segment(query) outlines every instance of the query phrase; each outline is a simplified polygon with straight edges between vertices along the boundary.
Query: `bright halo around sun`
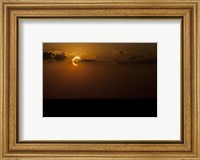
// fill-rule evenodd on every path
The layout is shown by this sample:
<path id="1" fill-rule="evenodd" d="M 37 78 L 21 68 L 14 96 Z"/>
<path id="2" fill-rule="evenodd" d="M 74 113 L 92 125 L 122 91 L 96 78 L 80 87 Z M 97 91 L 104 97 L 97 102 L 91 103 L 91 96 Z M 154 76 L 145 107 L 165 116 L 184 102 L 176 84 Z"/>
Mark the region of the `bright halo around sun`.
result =
<path id="1" fill-rule="evenodd" d="M 75 62 L 76 60 L 80 60 L 82 59 L 78 56 L 77 56 L 72 59 L 72 63 L 74 66 L 78 66 Z"/>

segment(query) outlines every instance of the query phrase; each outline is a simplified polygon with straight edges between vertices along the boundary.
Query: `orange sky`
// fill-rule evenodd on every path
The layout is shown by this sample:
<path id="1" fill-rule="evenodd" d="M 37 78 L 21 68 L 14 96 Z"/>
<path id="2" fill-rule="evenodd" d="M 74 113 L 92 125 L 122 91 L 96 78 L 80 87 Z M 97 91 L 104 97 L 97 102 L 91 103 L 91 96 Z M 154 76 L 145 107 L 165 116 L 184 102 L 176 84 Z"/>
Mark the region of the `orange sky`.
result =
<path id="1" fill-rule="evenodd" d="M 92 57 L 111 58 L 109 57 L 114 58 L 111 56 L 115 56 L 114 54 L 118 51 L 122 53 L 123 52 L 126 54 L 137 55 L 141 55 L 141 54 L 145 55 L 151 53 L 155 55 L 153 56 L 157 56 L 156 54 L 157 48 L 157 44 L 155 43 L 44 43 L 43 46 L 43 50 L 46 51 L 61 51 L 65 52 L 69 54 L 74 54 L 78 56 L 81 56 L 89 58 Z"/>
<path id="2" fill-rule="evenodd" d="M 43 58 L 45 53 L 46 55 L 43 64 L 43 95 L 44 99 L 56 99 L 63 98 L 61 99 L 74 98 L 153 98 L 157 97 L 157 43 L 82 43 L 43 43 Z M 78 66 L 76 67 L 72 65 L 71 61 L 74 56 L 79 56 L 82 58 L 80 62 L 77 62 Z M 56 58 L 56 55 L 62 55 L 61 58 Z"/>

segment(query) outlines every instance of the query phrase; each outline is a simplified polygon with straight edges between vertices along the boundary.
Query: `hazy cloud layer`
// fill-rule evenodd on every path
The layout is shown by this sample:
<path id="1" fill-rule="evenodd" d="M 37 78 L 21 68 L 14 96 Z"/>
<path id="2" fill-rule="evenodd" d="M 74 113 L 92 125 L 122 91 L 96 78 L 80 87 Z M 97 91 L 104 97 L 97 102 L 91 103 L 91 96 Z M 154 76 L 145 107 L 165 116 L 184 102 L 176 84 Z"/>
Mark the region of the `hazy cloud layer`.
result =
<path id="1" fill-rule="evenodd" d="M 129 64 L 142 64 L 140 63 L 149 64 L 156 64 L 157 62 L 157 53 L 152 52 L 150 51 L 147 53 L 137 53 L 139 52 L 134 53 L 134 51 L 128 50 L 122 50 L 124 51 L 118 50 L 114 50 L 110 53 L 104 54 L 104 56 L 98 56 L 98 57 L 86 55 L 80 55 L 81 59 L 80 62 L 85 63 L 105 63 L 120 64 L 124 65 Z M 71 62 L 71 61 L 75 56 L 79 56 L 79 55 L 74 52 L 72 53 L 64 51 L 60 51 L 57 50 L 53 51 L 44 51 L 43 54 L 43 60 L 52 62 L 55 61 L 62 61 Z"/>

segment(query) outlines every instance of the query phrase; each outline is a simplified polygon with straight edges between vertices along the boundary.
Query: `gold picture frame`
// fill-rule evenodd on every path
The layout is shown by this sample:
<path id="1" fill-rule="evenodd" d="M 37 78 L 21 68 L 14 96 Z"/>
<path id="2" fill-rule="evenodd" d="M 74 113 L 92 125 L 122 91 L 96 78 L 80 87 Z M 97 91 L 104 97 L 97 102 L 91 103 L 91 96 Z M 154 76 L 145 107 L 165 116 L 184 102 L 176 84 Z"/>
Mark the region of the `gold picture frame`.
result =
<path id="1" fill-rule="evenodd" d="M 26 159 L 32 159 L 36 160 L 45 159 L 85 159 L 103 159 L 128 159 L 145 159 L 174 159 L 178 160 L 185 159 L 192 159 L 196 160 L 200 159 L 200 122 L 199 81 L 200 71 L 199 67 L 200 53 L 200 0 L 56 0 L 2 0 L 0 3 L 1 8 L 0 11 L 1 16 L 0 35 L 0 128 L 0 159 L 4 160 L 13 159 L 19 160 Z M 182 57 L 181 84 L 183 88 L 181 94 L 182 98 L 181 117 L 181 141 L 87 141 L 20 141 L 19 138 L 19 73 L 18 64 L 19 66 L 19 24 L 21 19 L 55 19 L 58 18 L 118 18 L 168 19 L 181 18 L 182 26 L 181 30 L 182 32 L 181 43 Z"/>

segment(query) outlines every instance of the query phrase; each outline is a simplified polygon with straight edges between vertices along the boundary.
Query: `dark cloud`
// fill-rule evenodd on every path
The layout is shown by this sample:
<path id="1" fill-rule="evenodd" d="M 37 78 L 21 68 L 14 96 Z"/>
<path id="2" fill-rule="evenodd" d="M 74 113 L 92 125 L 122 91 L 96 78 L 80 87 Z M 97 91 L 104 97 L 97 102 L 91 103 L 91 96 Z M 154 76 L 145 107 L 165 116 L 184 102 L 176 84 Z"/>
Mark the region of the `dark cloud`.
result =
<path id="1" fill-rule="evenodd" d="M 97 62 L 97 60 L 88 58 L 83 58 L 85 59 L 81 59 L 81 62 L 88 63 L 92 63 Z"/>
<path id="2" fill-rule="evenodd" d="M 43 60 L 49 60 L 54 59 L 54 55 L 55 56 L 53 53 L 49 52 L 44 52 L 43 55 Z"/>
<path id="3" fill-rule="evenodd" d="M 67 58 L 64 53 L 56 55 L 55 55 L 54 59 L 57 61 L 62 61 L 66 59 Z"/>
<path id="4" fill-rule="evenodd" d="M 114 50 L 112 53 L 110 58 L 113 63 L 118 64 L 124 64 L 122 65 L 131 64 L 157 64 L 157 53 L 151 52 L 139 53 L 141 52 L 136 52 L 129 50 L 123 50 L 125 51 L 119 50 L 121 51 Z"/>
<path id="5" fill-rule="evenodd" d="M 119 51 L 119 52 L 121 55 L 124 54 L 124 51 Z"/>
<path id="6" fill-rule="evenodd" d="M 131 60 L 123 61 L 118 61 L 117 64 L 124 64 L 122 65 L 131 64 L 157 64 L 157 58 L 153 58 L 151 59 L 147 59 L 137 60 L 139 59 L 135 60 Z"/>
<path id="7" fill-rule="evenodd" d="M 128 58 L 131 60 L 134 60 L 138 57 L 136 56 L 132 56 Z"/>
<path id="8" fill-rule="evenodd" d="M 54 61 L 52 60 L 58 61 L 62 61 L 66 59 L 67 59 L 67 57 L 65 53 L 61 51 L 45 51 L 47 52 L 43 52 L 43 60 L 48 60 L 50 62 Z"/>

